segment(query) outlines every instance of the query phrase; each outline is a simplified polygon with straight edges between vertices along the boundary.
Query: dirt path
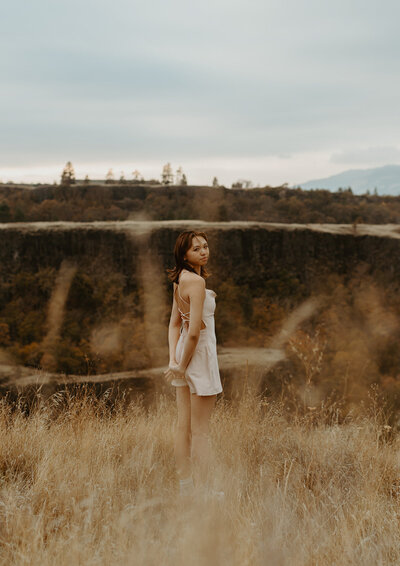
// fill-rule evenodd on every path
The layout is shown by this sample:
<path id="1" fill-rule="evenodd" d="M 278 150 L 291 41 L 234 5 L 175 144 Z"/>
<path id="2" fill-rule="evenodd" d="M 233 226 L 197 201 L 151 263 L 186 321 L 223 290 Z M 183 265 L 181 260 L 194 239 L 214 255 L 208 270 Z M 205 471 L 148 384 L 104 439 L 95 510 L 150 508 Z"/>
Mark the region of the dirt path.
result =
<path id="1" fill-rule="evenodd" d="M 364 224 L 309 224 L 256 222 L 246 221 L 222 222 L 208 222 L 200 220 L 191 220 L 139 221 L 129 221 L 66 222 L 61 221 L 51 222 L 0 223 L 0 230 L 15 229 L 25 232 L 34 232 L 42 230 L 49 230 L 60 231 L 81 229 L 88 230 L 101 229 L 115 231 L 122 231 L 139 234 L 145 234 L 155 230 L 168 227 L 175 228 L 193 226 L 223 230 L 228 230 L 234 228 L 260 228 L 272 231 L 285 230 L 283 231 L 306 230 L 335 234 L 359 236 L 372 236 L 376 237 L 400 239 L 400 226 L 396 224 L 384 224 L 380 225 Z"/>
<path id="2" fill-rule="evenodd" d="M 21 387 L 53 383 L 57 384 L 66 383 L 99 383 L 117 380 L 123 381 L 129 379 L 141 378 L 156 379 L 163 378 L 163 373 L 167 368 L 167 366 L 122 372 L 115 372 L 93 375 L 67 375 L 59 373 L 52 373 L 23 366 L 15 366 L 7 364 L 0 364 L 0 383 L 2 387 L 16 386 Z M 222 348 L 217 349 L 220 370 L 239 369 L 249 367 L 271 368 L 278 362 L 285 359 L 284 351 L 278 349 L 266 348 Z"/>

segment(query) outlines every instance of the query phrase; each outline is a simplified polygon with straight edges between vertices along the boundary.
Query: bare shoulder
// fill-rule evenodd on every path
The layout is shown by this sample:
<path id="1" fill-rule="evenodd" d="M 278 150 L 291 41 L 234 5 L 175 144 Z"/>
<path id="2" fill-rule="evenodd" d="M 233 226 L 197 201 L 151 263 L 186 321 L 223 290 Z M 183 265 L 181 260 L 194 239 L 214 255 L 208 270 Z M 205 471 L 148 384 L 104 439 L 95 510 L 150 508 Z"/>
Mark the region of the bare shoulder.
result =
<path id="1" fill-rule="evenodd" d="M 202 277 L 196 273 L 189 271 L 185 271 L 187 270 L 181 272 L 180 278 L 180 282 L 184 282 L 182 281 L 189 282 L 196 281 L 204 284 L 205 286 L 205 281 L 203 277 Z"/>
<path id="2" fill-rule="evenodd" d="M 180 281 L 188 292 L 189 290 L 193 291 L 197 291 L 196 290 L 200 291 L 205 289 L 205 282 L 204 278 L 197 274 L 192 272 L 185 272 L 181 274 Z"/>

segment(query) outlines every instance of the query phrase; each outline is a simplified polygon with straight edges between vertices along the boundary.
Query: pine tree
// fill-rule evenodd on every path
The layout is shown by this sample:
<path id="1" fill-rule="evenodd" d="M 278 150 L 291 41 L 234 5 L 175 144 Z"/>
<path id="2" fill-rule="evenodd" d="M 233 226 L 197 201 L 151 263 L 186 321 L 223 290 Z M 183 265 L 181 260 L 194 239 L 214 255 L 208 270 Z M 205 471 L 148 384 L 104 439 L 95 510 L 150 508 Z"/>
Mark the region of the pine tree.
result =
<path id="1" fill-rule="evenodd" d="M 112 168 L 110 168 L 107 173 L 106 178 L 105 184 L 110 184 L 114 183 L 114 174 Z"/>
<path id="2" fill-rule="evenodd" d="M 132 172 L 133 180 L 137 182 L 138 181 L 143 181 L 143 177 L 140 172 L 136 169 L 136 170 Z"/>
<path id="3" fill-rule="evenodd" d="M 177 185 L 186 186 L 187 184 L 187 180 L 186 176 L 183 172 L 183 170 L 181 166 L 176 170 L 175 183 Z"/>
<path id="4" fill-rule="evenodd" d="M 216 176 L 215 175 L 212 182 L 212 186 L 213 188 L 217 188 L 219 187 L 219 183 L 218 180 Z"/>
<path id="5" fill-rule="evenodd" d="M 76 182 L 74 169 L 72 163 L 68 161 L 61 175 L 61 185 L 66 186 L 68 186 L 75 183 Z"/>
<path id="6" fill-rule="evenodd" d="M 167 185 L 172 184 L 173 182 L 173 173 L 172 168 L 170 163 L 168 163 L 163 167 L 162 176 L 162 184 Z"/>
<path id="7" fill-rule="evenodd" d="M 176 185 L 180 185 L 182 184 L 182 180 L 183 172 L 182 167 L 179 167 L 176 172 L 175 179 L 175 183 Z"/>

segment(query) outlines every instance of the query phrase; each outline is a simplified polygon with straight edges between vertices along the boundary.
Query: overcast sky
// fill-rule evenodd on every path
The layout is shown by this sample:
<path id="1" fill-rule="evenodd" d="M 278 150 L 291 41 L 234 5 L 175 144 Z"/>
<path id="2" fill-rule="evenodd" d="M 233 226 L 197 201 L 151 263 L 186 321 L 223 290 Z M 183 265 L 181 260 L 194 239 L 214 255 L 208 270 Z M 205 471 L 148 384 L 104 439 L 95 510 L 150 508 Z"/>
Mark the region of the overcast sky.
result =
<path id="1" fill-rule="evenodd" d="M 366 168 L 389 164 L 400 164 L 400 35 L 399 30 L 400 8 L 399 0 L 285 0 L 139 0 L 34 0 L 10 0 L 1 8 L 0 61 L 2 103 L 0 113 L 0 180 L 57 181 L 66 161 L 72 161 L 78 177 L 102 178 L 111 166 L 118 177 L 123 170 L 127 179 L 136 168 L 147 178 L 159 178 L 163 164 L 170 161 L 174 169 L 181 165 L 191 184 L 210 183 L 214 175 L 226 185 L 242 177 L 261 185 L 295 184 L 354 168 Z"/>

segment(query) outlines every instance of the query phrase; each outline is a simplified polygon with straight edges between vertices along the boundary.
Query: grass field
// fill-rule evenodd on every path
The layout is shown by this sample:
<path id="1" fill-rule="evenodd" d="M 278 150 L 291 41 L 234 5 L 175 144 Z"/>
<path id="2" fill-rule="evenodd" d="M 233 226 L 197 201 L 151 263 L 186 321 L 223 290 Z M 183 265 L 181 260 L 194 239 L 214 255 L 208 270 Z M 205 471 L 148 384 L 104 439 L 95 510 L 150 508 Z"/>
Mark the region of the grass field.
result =
<path id="1" fill-rule="evenodd" d="M 12 405 L 4 398 L 0 405 L 1 456 L 0 463 L 0 563 L 6 565 L 186 565 L 348 565 L 383 565 L 400 563 L 400 511 L 399 436 L 385 421 L 383 413 L 376 404 L 339 420 L 339 408 L 332 405 L 295 415 L 287 413 L 284 400 L 264 400 L 247 388 L 240 397 L 229 401 L 220 396 L 212 417 L 213 477 L 226 494 L 225 501 L 205 501 L 199 497 L 183 500 L 179 498 L 173 450 L 173 436 L 176 423 L 176 409 L 173 395 L 158 395 L 149 408 L 140 402 L 111 404 L 106 395 L 99 399 L 84 388 L 73 395 L 61 392 L 42 402 L 39 396 L 28 412 L 23 402 Z"/>

